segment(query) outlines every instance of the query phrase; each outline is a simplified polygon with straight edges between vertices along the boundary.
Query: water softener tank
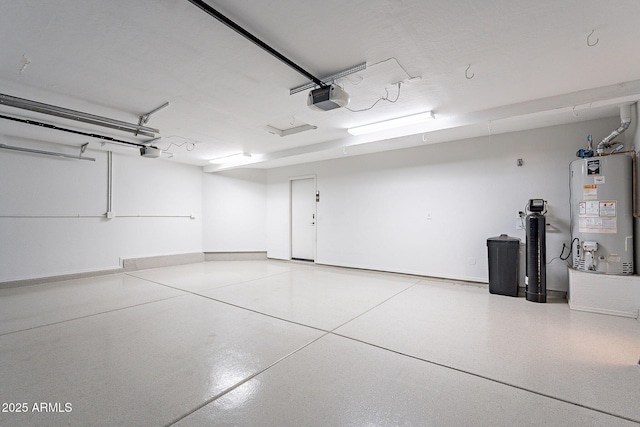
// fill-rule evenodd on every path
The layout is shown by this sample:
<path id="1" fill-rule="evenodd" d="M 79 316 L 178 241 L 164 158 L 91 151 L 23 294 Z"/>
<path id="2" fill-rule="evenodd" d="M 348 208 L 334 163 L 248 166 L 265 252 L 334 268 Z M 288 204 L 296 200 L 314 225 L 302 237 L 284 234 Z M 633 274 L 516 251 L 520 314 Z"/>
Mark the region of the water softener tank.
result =
<path id="1" fill-rule="evenodd" d="M 574 160 L 570 166 L 572 265 L 577 270 L 596 273 L 629 275 L 634 273 L 633 236 L 632 157 L 625 153 L 621 153 Z"/>
<path id="2" fill-rule="evenodd" d="M 526 218 L 526 257 L 525 296 L 528 301 L 546 303 L 546 218 L 543 213 L 545 204 L 544 200 L 540 199 L 533 199 L 529 201 L 528 208 L 530 212 Z"/>

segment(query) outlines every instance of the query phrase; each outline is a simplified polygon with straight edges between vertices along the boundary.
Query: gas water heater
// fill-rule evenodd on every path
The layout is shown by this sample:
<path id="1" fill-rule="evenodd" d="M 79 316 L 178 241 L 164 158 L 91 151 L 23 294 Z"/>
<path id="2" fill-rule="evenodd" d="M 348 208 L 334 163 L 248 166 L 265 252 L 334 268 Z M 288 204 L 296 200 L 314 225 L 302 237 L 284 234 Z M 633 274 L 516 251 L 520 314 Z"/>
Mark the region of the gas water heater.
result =
<path id="1" fill-rule="evenodd" d="M 571 223 L 572 249 L 572 264 L 575 269 L 589 272 L 609 274 L 629 275 L 634 273 L 633 238 L 633 168 L 633 160 L 630 154 L 622 152 L 612 154 L 581 158 L 573 161 L 570 165 Z"/>

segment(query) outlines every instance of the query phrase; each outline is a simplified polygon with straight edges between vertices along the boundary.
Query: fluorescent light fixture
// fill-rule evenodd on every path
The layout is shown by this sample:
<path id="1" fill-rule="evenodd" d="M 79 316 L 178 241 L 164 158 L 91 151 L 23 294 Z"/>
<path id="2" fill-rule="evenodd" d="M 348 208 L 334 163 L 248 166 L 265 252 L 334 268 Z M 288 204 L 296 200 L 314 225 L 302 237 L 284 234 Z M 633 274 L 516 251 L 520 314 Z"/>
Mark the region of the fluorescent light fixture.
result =
<path id="1" fill-rule="evenodd" d="M 251 154 L 246 152 L 241 152 L 243 153 L 238 153 L 209 160 L 210 163 L 215 164 L 225 164 L 234 162 L 239 161 L 245 159 L 251 158 Z"/>
<path id="2" fill-rule="evenodd" d="M 432 111 L 423 112 L 398 118 L 355 127 L 347 129 L 348 133 L 355 135 L 359 135 L 376 132 L 389 129 L 415 124 L 434 118 L 434 115 Z"/>
<path id="3" fill-rule="evenodd" d="M 299 126 L 286 129 L 280 129 L 270 125 L 266 126 L 268 132 L 283 137 L 291 135 L 310 130 L 314 130 L 318 127 L 313 125 L 308 124 L 304 124 Z"/>

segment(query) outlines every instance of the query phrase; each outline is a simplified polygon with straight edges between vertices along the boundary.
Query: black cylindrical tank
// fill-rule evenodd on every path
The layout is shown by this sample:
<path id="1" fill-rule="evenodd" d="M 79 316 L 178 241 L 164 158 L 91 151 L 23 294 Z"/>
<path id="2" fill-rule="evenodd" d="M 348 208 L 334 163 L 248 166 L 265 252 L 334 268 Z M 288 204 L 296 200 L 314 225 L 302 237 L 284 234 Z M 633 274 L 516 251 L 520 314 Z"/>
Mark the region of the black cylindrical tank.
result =
<path id="1" fill-rule="evenodd" d="M 526 276 L 525 280 L 526 288 L 525 296 L 528 301 L 546 303 L 546 219 L 544 215 L 537 213 L 530 213 L 526 218 Z"/>

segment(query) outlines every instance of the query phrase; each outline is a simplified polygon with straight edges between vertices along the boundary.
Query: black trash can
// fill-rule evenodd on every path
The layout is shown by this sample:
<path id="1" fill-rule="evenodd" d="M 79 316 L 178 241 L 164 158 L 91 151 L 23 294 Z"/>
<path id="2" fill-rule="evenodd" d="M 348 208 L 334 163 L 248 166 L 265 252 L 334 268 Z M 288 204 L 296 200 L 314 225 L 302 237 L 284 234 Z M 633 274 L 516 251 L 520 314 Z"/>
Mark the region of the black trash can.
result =
<path id="1" fill-rule="evenodd" d="M 494 237 L 487 239 L 488 253 L 489 281 L 489 293 L 516 297 L 518 295 L 519 267 L 519 253 L 520 239 L 501 234 L 500 236 Z"/>

